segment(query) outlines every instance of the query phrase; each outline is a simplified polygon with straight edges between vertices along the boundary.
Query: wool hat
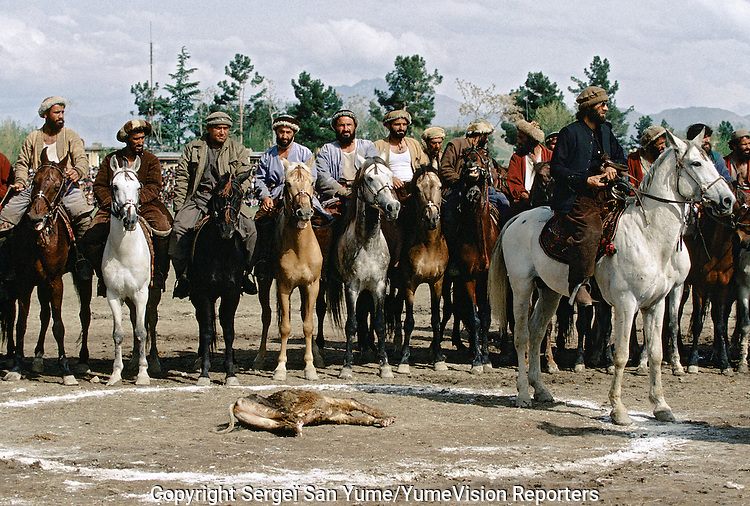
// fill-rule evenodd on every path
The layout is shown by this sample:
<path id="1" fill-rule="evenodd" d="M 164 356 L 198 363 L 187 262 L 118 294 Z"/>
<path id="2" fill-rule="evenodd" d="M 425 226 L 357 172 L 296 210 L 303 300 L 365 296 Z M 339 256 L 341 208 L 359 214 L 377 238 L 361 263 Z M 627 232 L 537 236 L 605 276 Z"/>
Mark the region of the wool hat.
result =
<path id="1" fill-rule="evenodd" d="M 343 109 L 336 112 L 333 116 L 331 120 L 331 127 L 335 130 L 335 125 L 338 118 L 346 116 L 351 118 L 354 122 L 356 129 L 357 123 L 357 119 L 354 113 L 350 110 L 346 109 Z"/>
<path id="2" fill-rule="evenodd" d="M 398 119 L 405 119 L 409 126 L 412 122 L 412 117 L 407 111 L 402 109 L 394 110 L 387 112 L 383 119 L 383 125 L 387 126 L 389 123 Z"/>
<path id="3" fill-rule="evenodd" d="M 466 136 L 469 136 L 483 134 L 491 134 L 494 130 L 494 126 L 490 123 L 486 121 L 482 120 L 478 120 L 468 126 L 466 133 Z"/>
<path id="4" fill-rule="evenodd" d="M 300 131 L 300 124 L 298 120 L 292 116 L 285 113 L 278 116 L 273 120 L 272 125 L 272 130 L 276 131 L 275 130 L 280 127 L 288 127 L 296 133 Z"/>
<path id="5" fill-rule="evenodd" d="M 603 88 L 596 86 L 589 86 L 582 90 L 576 99 L 579 109 L 588 107 L 592 107 L 598 103 L 605 102 L 609 100 L 607 93 Z"/>
<path id="6" fill-rule="evenodd" d="M 128 121 L 118 132 L 116 137 L 118 141 L 122 142 L 126 142 L 130 133 L 137 132 L 144 132 L 147 136 L 151 135 L 152 131 L 152 126 L 148 121 L 140 119 Z"/>
<path id="7" fill-rule="evenodd" d="M 217 111 L 212 113 L 207 116 L 205 122 L 206 126 L 225 125 L 231 127 L 233 123 L 232 118 L 226 113 L 221 111 Z"/>
<path id="8" fill-rule="evenodd" d="M 729 142 L 731 144 L 733 144 L 740 140 L 741 138 L 746 137 L 750 137 L 750 133 L 747 129 L 741 128 L 733 131 L 731 134 Z"/>
<path id="9" fill-rule="evenodd" d="M 556 138 L 559 136 L 559 132 L 557 131 L 553 132 L 552 132 L 546 135 L 545 140 L 545 141 L 548 140 Z"/>
<path id="10" fill-rule="evenodd" d="M 440 138 L 445 138 L 446 134 L 444 129 L 440 127 L 435 126 L 431 126 L 424 130 L 421 136 L 422 139 L 426 142 L 433 139 Z"/>
<path id="11" fill-rule="evenodd" d="M 697 123 L 689 126 L 686 132 L 686 136 L 688 140 L 694 139 L 700 132 L 702 129 L 704 132 L 704 136 L 711 136 L 713 132 L 710 126 L 701 123 Z"/>
<path id="12" fill-rule="evenodd" d="M 666 135 L 666 129 L 661 126 L 655 125 L 647 128 L 644 132 L 640 140 L 641 146 L 645 148 L 654 142 L 660 137 Z"/>
<path id="13" fill-rule="evenodd" d="M 538 122 L 529 122 L 525 120 L 521 119 L 515 125 L 518 131 L 523 132 L 525 135 L 534 140 L 538 143 L 542 143 L 545 138 L 544 133 L 539 127 Z"/>
<path id="14" fill-rule="evenodd" d="M 40 117 L 44 118 L 45 114 L 55 105 L 61 105 L 66 108 L 67 104 L 66 99 L 60 96 L 52 96 L 44 99 L 39 108 L 38 113 Z"/>

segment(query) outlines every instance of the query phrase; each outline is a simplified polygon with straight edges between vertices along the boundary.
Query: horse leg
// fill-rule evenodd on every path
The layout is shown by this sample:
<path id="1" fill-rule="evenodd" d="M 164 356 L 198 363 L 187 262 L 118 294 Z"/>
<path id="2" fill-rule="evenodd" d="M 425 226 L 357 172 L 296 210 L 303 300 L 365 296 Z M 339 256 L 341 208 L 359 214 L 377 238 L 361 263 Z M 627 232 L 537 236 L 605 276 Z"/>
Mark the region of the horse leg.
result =
<path id="1" fill-rule="evenodd" d="M 287 371 L 286 367 L 287 359 L 287 343 L 291 331 L 290 316 L 290 302 L 291 292 L 295 287 L 290 287 L 280 279 L 277 283 L 277 305 L 279 312 L 279 321 L 280 349 L 277 366 L 274 372 L 273 379 L 276 381 L 285 381 L 287 377 Z M 304 298 L 302 303 L 305 303 Z"/>
<path id="2" fill-rule="evenodd" d="M 680 306 L 684 285 L 680 284 L 675 286 L 666 298 L 666 331 L 663 337 L 667 344 L 667 361 L 672 367 L 673 374 L 677 376 L 683 376 L 685 373 L 680 361 L 680 355 L 678 347 L 679 342 L 680 330 L 679 318 Z"/>
<path id="3" fill-rule="evenodd" d="M 374 324 L 370 325 L 369 317 L 374 313 L 375 309 L 373 298 L 371 294 L 367 292 L 361 292 L 357 300 L 355 311 L 357 322 L 357 335 L 358 345 L 362 359 L 362 363 L 367 363 L 377 356 L 377 349 L 374 343 Z"/>
<path id="4" fill-rule="evenodd" d="M 385 324 L 385 281 L 383 281 L 381 286 L 376 289 L 377 293 L 373 293 L 374 314 L 373 315 L 373 325 L 374 331 L 378 338 L 378 353 L 380 378 L 393 378 L 393 373 L 388 361 L 385 344 L 386 339 Z"/>
<path id="5" fill-rule="evenodd" d="M 23 286 L 20 292 L 18 300 L 18 317 L 16 321 L 16 340 L 14 348 L 12 368 L 3 379 L 7 381 L 17 381 L 21 379 L 21 371 L 23 366 L 24 354 L 24 340 L 27 324 L 31 294 L 34 286 Z"/>
<path id="6" fill-rule="evenodd" d="M 704 319 L 706 315 L 707 306 L 706 302 L 706 293 L 696 288 L 693 289 L 693 311 L 691 317 L 691 330 L 693 338 L 690 355 L 688 362 L 688 374 L 695 374 L 699 372 L 699 362 L 698 343 L 700 335 L 702 331 Z"/>
<path id="7" fill-rule="evenodd" d="M 674 422 L 675 420 L 671 408 L 667 405 L 663 392 L 661 372 L 662 354 L 663 350 L 661 341 L 663 320 L 665 312 L 665 302 L 663 300 L 658 303 L 648 308 L 643 310 L 644 320 L 644 331 L 648 334 L 650 377 L 650 384 L 649 399 L 655 407 L 653 413 L 657 420 L 664 422 Z"/>
<path id="8" fill-rule="evenodd" d="M 82 280 L 74 276 L 74 281 L 79 297 L 79 319 L 81 326 L 81 332 L 79 338 L 81 343 L 78 363 L 75 370 L 79 373 L 90 373 L 89 362 L 88 337 L 91 319 L 92 280 Z"/>
<path id="9" fill-rule="evenodd" d="M 156 329 L 158 322 L 158 308 L 162 295 L 161 288 L 152 285 L 149 289 L 145 320 L 146 328 L 147 341 L 150 345 L 147 359 L 149 375 L 153 377 L 160 377 L 163 373 L 158 354 L 157 341 L 157 333 Z"/>
<path id="10" fill-rule="evenodd" d="M 583 306 L 579 305 L 578 308 L 576 323 L 576 327 L 578 338 L 576 358 L 574 369 L 576 373 L 584 372 L 586 368 L 585 361 L 585 351 L 584 351 L 586 339 L 592 333 L 593 306 Z"/>
<path id="11" fill-rule="evenodd" d="M 345 325 L 346 342 L 344 364 L 339 375 L 339 379 L 353 379 L 352 367 L 353 359 L 353 345 L 354 337 L 357 331 L 356 305 L 359 292 L 354 287 L 345 286 L 345 300 L 347 313 L 347 317 Z"/>
<path id="12" fill-rule="evenodd" d="M 638 363 L 636 371 L 636 374 L 644 376 L 648 374 L 648 351 L 649 347 L 644 335 L 643 345 L 639 346 L 637 337 L 636 318 L 634 316 L 634 321 L 632 325 L 630 345 L 630 355 L 634 358 L 638 357 Z"/>
<path id="13" fill-rule="evenodd" d="M 517 407 L 531 407 L 532 403 L 529 393 L 529 382 L 528 371 L 526 365 L 526 359 L 529 343 L 529 311 L 532 292 L 531 280 L 522 280 L 525 281 L 517 285 L 513 283 L 513 312 L 515 317 L 514 336 L 514 341 L 518 364 L 518 369 L 517 388 L 518 392 L 516 403 Z"/>
<path id="14" fill-rule="evenodd" d="M 236 377 L 236 370 L 234 362 L 234 357 L 233 344 L 235 336 L 235 332 L 234 321 L 241 294 L 237 292 L 222 297 L 219 307 L 219 318 L 222 329 L 225 347 L 225 358 L 224 362 L 225 368 L 225 384 L 228 386 L 238 386 L 239 383 Z"/>
<path id="15" fill-rule="evenodd" d="M 409 361 L 410 357 L 410 340 L 415 324 L 413 312 L 414 308 L 414 299 L 416 287 L 412 286 L 411 280 L 404 289 L 405 299 L 404 339 L 401 349 L 401 359 L 396 372 L 403 374 L 410 374 L 410 369 Z"/>
<path id="16" fill-rule="evenodd" d="M 317 336 L 314 345 L 314 351 L 315 367 L 322 368 L 326 367 L 322 356 L 322 352 L 325 346 L 324 327 L 325 316 L 327 311 L 327 304 L 325 298 L 325 289 L 324 282 L 321 277 L 318 294 L 315 305 L 315 313 L 316 311 L 318 325 L 317 330 Z"/>
<path id="17" fill-rule="evenodd" d="M 442 350 L 441 345 L 442 339 L 442 335 L 440 317 L 440 299 L 442 290 L 443 278 L 430 285 L 431 299 L 431 324 L 433 335 L 431 349 L 434 362 L 434 369 L 437 371 L 446 371 L 448 370 Z M 413 298 L 412 300 L 412 321 L 413 319 Z"/>
<path id="18" fill-rule="evenodd" d="M 476 281 L 467 281 L 465 285 L 467 297 L 467 308 L 466 317 L 467 328 L 470 338 L 470 345 L 474 355 L 471 372 L 473 374 L 482 374 L 484 371 L 484 367 L 481 346 L 480 335 L 479 337 L 481 323 L 476 301 L 477 301 L 476 285 Z"/>
<path id="19" fill-rule="evenodd" d="M 481 353 L 481 359 L 484 372 L 488 372 L 493 370 L 491 362 L 489 358 L 489 329 L 491 321 L 491 311 L 489 303 L 489 298 L 487 286 L 487 274 L 485 273 L 477 282 L 477 304 L 479 324 L 479 328 L 478 337 L 480 341 Z"/>
<path id="20" fill-rule="evenodd" d="M 265 367 L 265 360 L 267 349 L 267 340 L 271 322 L 271 315 L 270 292 L 272 280 L 259 280 L 259 286 L 258 295 L 261 308 L 262 332 L 261 337 L 261 341 L 258 353 L 255 358 L 253 364 L 253 369 L 260 370 Z"/>
<path id="21" fill-rule="evenodd" d="M 319 353 L 315 356 L 317 349 L 313 340 L 313 330 L 314 326 L 313 315 L 315 302 L 320 288 L 319 279 L 314 281 L 309 285 L 300 287 L 300 291 L 302 298 L 302 309 L 303 331 L 306 346 L 304 358 L 305 364 L 305 380 L 314 381 L 318 380 L 315 363 L 324 361 Z"/>
<path id="22" fill-rule="evenodd" d="M 636 309 L 636 300 L 623 300 L 615 309 L 615 320 L 613 333 L 614 343 L 614 363 L 615 369 L 609 394 L 612 410 L 610 415 L 614 423 L 620 425 L 630 425 L 631 420 L 621 398 L 624 369 L 628 361 L 630 331 Z M 658 312 L 650 311 L 648 318 L 644 312 L 644 332 L 646 343 L 652 338 L 653 327 L 656 323 L 655 319 L 660 313 L 663 318 L 663 302 L 660 302 Z M 661 349 L 659 345 L 659 355 L 661 355 Z M 659 369 L 661 364 L 659 359 Z"/>
<path id="23" fill-rule="evenodd" d="M 403 290 L 395 291 L 395 282 L 391 287 L 390 293 L 385 297 L 385 317 L 387 322 L 386 328 L 393 330 L 394 351 L 396 355 L 401 355 L 404 337 L 404 330 L 401 321 L 401 316 L 403 312 L 404 300 Z"/>
<path id="24" fill-rule="evenodd" d="M 565 352 L 567 345 L 568 338 L 573 334 L 573 326 L 574 308 L 565 300 L 561 300 L 556 311 L 557 325 L 557 334 L 556 338 L 557 352 L 557 360 L 561 361 L 561 353 L 564 361 L 565 359 Z"/>
<path id="25" fill-rule="evenodd" d="M 149 367 L 146 350 L 148 339 L 146 327 L 146 316 L 149 298 L 149 288 L 147 286 L 135 294 L 135 324 L 134 328 L 135 340 L 139 348 L 139 368 L 135 383 L 139 386 L 146 386 L 150 384 L 150 378 L 148 372 Z"/>
<path id="26" fill-rule="evenodd" d="M 749 372 L 748 363 L 748 344 L 750 340 L 750 287 L 740 283 L 738 287 L 737 310 L 737 319 L 736 324 L 740 331 L 740 352 L 738 368 L 738 372 L 744 374 Z"/>
<path id="27" fill-rule="evenodd" d="M 47 287 L 37 286 L 37 296 L 40 303 L 40 330 L 34 353 L 34 357 L 31 369 L 34 373 L 41 374 L 44 372 L 44 364 L 43 360 L 44 354 L 44 343 L 51 317 L 51 307 L 50 309 L 51 293 Z"/>
<path id="28" fill-rule="evenodd" d="M 594 321 L 590 345 L 590 349 L 594 350 L 592 357 L 592 363 L 596 365 L 602 365 L 607 368 L 608 373 L 612 374 L 614 370 L 612 359 L 610 343 L 610 339 L 612 332 L 612 313 L 611 306 L 602 300 L 594 304 Z"/>
<path id="29" fill-rule="evenodd" d="M 64 336 L 65 332 L 62 314 L 63 285 L 61 276 L 50 282 L 52 299 L 52 317 L 53 321 L 52 330 L 58 346 L 58 359 L 62 372 L 64 386 L 76 386 L 78 383 L 70 369 L 64 346 Z"/>
<path id="30" fill-rule="evenodd" d="M 714 350 L 713 364 L 725 375 L 733 375 L 733 370 L 729 364 L 727 350 L 728 333 L 725 307 L 727 298 L 728 286 L 718 286 L 711 299 L 711 310 L 714 327 L 714 341 L 713 346 Z"/>
<path id="31" fill-rule="evenodd" d="M 553 398 L 551 394 L 544 385 L 541 373 L 541 343 L 548 325 L 554 315 L 560 300 L 561 296 L 552 290 L 546 287 L 538 287 L 537 291 L 539 296 L 529 322 L 529 343 L 528 347 L 529 353 L 529 383 L 534 389 L 534 399 L 538 402 L 553 402 Z"/>
<path id="32" fill-rule="evenodd" d="M 211 384 L 209 375 L 210 365 L 210 355 L 213 344 L 215 340 L 215 301 L 211 300 L 206 297 L 196 297 L 193 301 L 199 326 L 199 359 L 201 370 L 197 384 L 199 386 L 208 386 Z"/>
<path id="33" fill-rule="evenodd" d="M 113 294 L 115 293 L 108 290 L 108 301 L 113 317 L 113 337 L 115 352 L 113 367 L 113 371 L 107 383 L 109 387 L 121 382 L 122 377 L 122 372 L 124 368 L 122 357 L 122 345 L 124 337 L 124 332 L 122 324 L 122 304 L 119 298 Z"/>

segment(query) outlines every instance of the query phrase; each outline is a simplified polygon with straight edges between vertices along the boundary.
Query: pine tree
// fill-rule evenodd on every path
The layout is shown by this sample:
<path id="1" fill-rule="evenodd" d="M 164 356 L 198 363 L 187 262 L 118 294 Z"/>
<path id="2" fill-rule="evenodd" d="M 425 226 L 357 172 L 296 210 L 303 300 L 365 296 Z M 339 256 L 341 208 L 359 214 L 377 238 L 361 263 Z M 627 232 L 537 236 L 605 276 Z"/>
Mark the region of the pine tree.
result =
<path id="1" fill-rule="evenodd" d="M 641 116 L 638 120 L 634 126 L 636 130 L 636 134 L 630 137 L 630 143 L 633 148 L 636 148 L 640 146 L 640 140 L 645 132 L 645 130 L 653 125 L 653 119 L 649 116 Z"/>
<path id="2" fill-rule="evenodd" d="M 295 137 L 298 142 L 314 150 L 329 142 L 335 141 L 335 134 L 329 125 L 330 119 L 342 106 L 342 101 L 331 86 L 325 88 L 323 83 L 318 79 L 312 79 L 309 73 L 303 71 L 299 76 L 298 81 L 291 80 L 295 95 L 299 103 L 290 107 L 289 113 L 300 121 L 300 130 Z"/>
<path id="3" fill-rule="evenodd" d="M 222 80 L 217 84 L 223 93 L 214 97 L 215 110 L 221 108 L 226 112 L 233 116 L 235 120 L 232 131 L 246 144 L 245 121 L 248 115 L 252 115 L 255 102 L 262 99 L 265 90 L 263 89 L 249 98 L 246 98 L 247 87 L 258 87 L 263 83 L 264 77 L 255 72 L 251 79 L 254 67 L 249 56 L 237 53 L 232 61 L 225 68 L 225 73 L 232 81 Z"/>
<path id="4" fill-rule="evenodd" d="M 196 108 L 195 99 L 200 93 L 198 81 L 190 81 L 190 77 L 197 68 L 187 68 L 187 61 L 191 58 L 184 45 L 178 57 L 177 71 L 173 74 L 168 74 L 175 84 L 165 84 L 165 89 L 170 93 L 169 102 L 169 107 L 165 112 L 163 123 L 163 140 L 165 145 L 172 149 L 179 149 L 189 137 L 194 135 L 199 130 L 196 119 L 193 114 Z"/>
<path id="5" fill-rule="evenodd" d="M 516 90 L 512 90 L 511 93 L 514 97 L 514 102 L 520 111 L 524 111 L 525 119 L 529 121 L 536 120 L 535 115 L 537 109 L 555 103 L 563 103 L 563 94 L 558 88 L 556 83 L 552 82 L 541 72 L 529 72 L 526 80 L 523 86 Z"/>

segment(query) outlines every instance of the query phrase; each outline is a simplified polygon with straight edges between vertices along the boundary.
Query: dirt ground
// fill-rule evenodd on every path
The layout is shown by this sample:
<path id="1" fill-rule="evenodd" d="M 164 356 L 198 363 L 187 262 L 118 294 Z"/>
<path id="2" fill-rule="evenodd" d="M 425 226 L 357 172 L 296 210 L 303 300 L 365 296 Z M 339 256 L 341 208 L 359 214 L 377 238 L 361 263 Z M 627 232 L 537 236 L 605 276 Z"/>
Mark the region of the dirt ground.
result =
<path id="1" fill-rule="evenodd" d="M 90 345 L 92 356 L 91 373 L 78 375 L 79 386 L 62 386 L 54 340 L 48 335 L 45 373 L 13 382 L 0 382 L 0 476 L 0 504 L 293 504 L 478 503 L 735 504 L 750 503 L 750 381 L 747 376 L 727 377 L 708 367 L 697 375 L 676 377 L 665 371 L 665 391 L 678 423 L 659 423 L 651 416 L 647 379 L 628 368 L 622 395 L 635 423 L 623 428 L 610 423 L 607 396 L 611 378 L 601 369 L 577 374 L 569 370 L 543 376 L 556 402 L 528 409 L 514 408 L 516 368 L 504 366 L 482 376 L 471 376 L 468 357 L 460 356 L 445 339 L 449 372 L 434 372 L 428 362 L 428 290 L 420 287 L 411 374 L 384 381 L 378 377 L 376 364 L 356 362 L 354 381 L 338 380 L 343 344 L 343 333 L 328 325 L 327 368 L 320 370 L 318 383 L 304 381 L 300 318 L 296 315 L 290 342 L 289 379 L 283 385 L 271 379 L 279 341 L 274 323 L 268 368 L 258 372 L 250 369 L 261 337 L 257 297 L 244 296 L 237 315 L 236 355 L 240 365 L 240 387 L 224 387 L 220 344 L 214 356 L 211 387 L 196 387 L 197 373 L 192 370 L 198 344 L 192 304 L 165 296 L 160 307 L 159 348 L 165 376 L 152 379 L 150 387 L 136 387 L 131 377 L 115 388 L 104 386 L 112 367 L 111 314 L 104 298 L 94 300 Z M 238 397 L 253 392 L 266 395 L 284 386 L 314 389 L 331 396 L 355 398 L 396 417 L 394 425 L 384 428 L 329 425 L 305 428 L 296 439 L 241 428 L 222 436 L 211 431 L 228 423 L 228 408 Z M 77 301 L 70 280 L 66 278 L 65 318 L 67 355 L 77 357 Z M 32 356 L 39 323 L 34 315 L 26 342 L 26 356 Z"/>

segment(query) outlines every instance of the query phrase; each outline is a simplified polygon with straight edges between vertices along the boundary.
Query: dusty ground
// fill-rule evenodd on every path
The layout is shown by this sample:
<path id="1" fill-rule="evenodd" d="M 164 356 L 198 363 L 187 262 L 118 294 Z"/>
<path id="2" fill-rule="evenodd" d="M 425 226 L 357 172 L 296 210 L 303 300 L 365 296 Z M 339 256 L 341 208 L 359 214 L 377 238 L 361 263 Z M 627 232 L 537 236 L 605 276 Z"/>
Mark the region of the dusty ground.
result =
<path id="1" fill-rule="evenodd" d="M 435 373 L 427 362 L 427 287 L 421 287 L 411 375 L 381 381 L 375 364 L 355 365 L 355 380 L 346 383 L 337 378 L 342 360 L 342 333 L 329 327 L 328 366 L 314 385 L 303 381 L 299 316 L 295 319 L 289 362 L 289 380 L 283 385 L 272 381 L 272 365 L 260 372 L 249 370 L 260 336 L 258 298 L 244 296 L 238 313 L 236 346 L 242 387 L 224 387 L 220 354 L 215 356 L 212 387 L 195 387 L 197 374 L 191 370 L 197 348 L 197 327 L 190 303 L 165 297 L 160 308 L 160 352 L 166 376 L 152 380 L 151 387 L 136 387 L 131 377 L 118 387 L 104 386 L 112 367 L 111 314 L 103 298 L 95 299 L 91 339 L 92 373 L 80 375 L 78 387 L 64 387 L 59 377 L 54 339 L 48 336 L 46 371 L 15 382 L 0 382 L 0 476 L 0 504 L 232 504 L 411 503 L 510 503 L 603 502 L 607 504 L 738 504 L 750 502 L 750 466 L 746 451 L 750 442 L 750 380 L 745 376 L 726 377 L 709 368 L 700 374 L 678 378 L 665 373 L 665 392 L 679 422 L 662 424 L 651 417 L 646 378 L 627 370 L 623 395 L 635 424 L 621 428 L 609 422 L 607 396 L 611 376 L 597 369 L 578 374 L 568 371 L 544 376 L 557 402 L 532 409 L 514 408 L 516 368 L 504 367 L 483 376 L 470 375 L 468 359 L 448 352 L 449 372 Z M 226 424 L 228 406 L 238 397 L 254 391 L 265 395 L 285 385 L 316 389 L 333 396 L 351 396 L 397 417 L 394 425 L 386 428 L 343 426 L 306 427 L 301 437 L 288 438 L 242 429 L 221 436 L 211 431 Z M 77 357 L 77 302 L 68 277 L 65 305 L 68 356 Z M 39 322 L 33 317 L 25 354 L 31 357 Z M 271 350 L 279 349 L 275 338 Z"/>

